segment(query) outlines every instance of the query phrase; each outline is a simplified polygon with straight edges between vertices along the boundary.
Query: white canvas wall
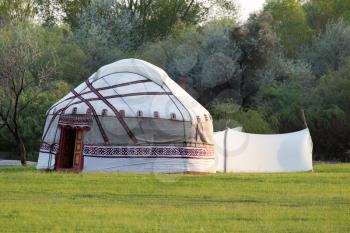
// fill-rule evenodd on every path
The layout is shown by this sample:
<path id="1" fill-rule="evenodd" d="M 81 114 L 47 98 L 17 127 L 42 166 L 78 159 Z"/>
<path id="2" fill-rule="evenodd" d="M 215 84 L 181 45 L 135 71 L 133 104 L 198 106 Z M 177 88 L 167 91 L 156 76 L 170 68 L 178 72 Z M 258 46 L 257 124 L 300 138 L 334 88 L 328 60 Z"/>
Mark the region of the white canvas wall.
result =
<path id="1" fill-rule="evenodd" d="M 118 159 L 110 158 L 101 158 L 85 157 L 84 162 L 84 172 L 93 172 L 97 171 L 110 172 L 122 172 L 145 173 L 181 173 L 188 172 L 211 173 L 217 172 L 213 166 L 214 160 L 210 159 L 205 160 L 191 159 L 184 159 L 180 158 L 176 159 L 158 158 L 122 158 Z"/>
<path id="2" fill-rule="evenodd" d="M 312 148 L 313 146 L 310 134 L 308 129 L 293 133 L 274 135 L 267 135 L 249 134 L 236 130 L 228 129 L 226 137 L 224 131 L 214 133 L 216 168 L 218 172 L 299 172 L 312 170 Z M 225 143 L 225 138 L 226 138 L 226 146 Z"/>

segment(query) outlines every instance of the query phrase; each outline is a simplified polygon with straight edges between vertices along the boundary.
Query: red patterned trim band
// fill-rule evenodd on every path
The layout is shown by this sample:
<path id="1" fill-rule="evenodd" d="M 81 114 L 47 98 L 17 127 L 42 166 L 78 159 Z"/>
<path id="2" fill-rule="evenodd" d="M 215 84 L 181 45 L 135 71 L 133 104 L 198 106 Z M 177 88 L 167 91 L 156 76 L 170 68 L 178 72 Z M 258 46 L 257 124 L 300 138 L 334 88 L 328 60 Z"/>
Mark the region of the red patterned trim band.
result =
<path id="1" fill-rule="evenodd" d="M 174 159 L 215 159 L 214 155 L 214 151 L 212 146 L 202 147 L 183 147 L 176 145 L 152 146 L 114 146 L 92 145 L 84 145 L 83 152 L 84 157 L 107 158 L 165 158 Z M 41 143 L 40 153 L 50 153 L 55 154 L 58 152 L 59 146 L 57 143 L 51 145 L 45 142 Z"/>
<path id="2" fill-rule="evenodd" d="M 60 125 L 66 125 L 80 127 L 91 127 L 93 121 L 92 120 L 92 116 L 90 115 L 60 115 L 60 117 L 58 123 Z"/>
<path id="3" fill-rule="evenodd" d="M 42 142 L 40 149 L 40 152 L 45 153 L 57 153 L 59 148 L 59 145 L 56 143 L 55 143 L 51 145 L 45 142 Z"/>
<path id="4" fill-rule="evenodd" d="M 83 151 L 84 156 L 92 157 L 109 158 L 188 158 L 199 159 L 214 159 L 214 151 L 212 146 L 204 147 L 193 147 L 167 146 L 103 146 L 85 145 Z"/>

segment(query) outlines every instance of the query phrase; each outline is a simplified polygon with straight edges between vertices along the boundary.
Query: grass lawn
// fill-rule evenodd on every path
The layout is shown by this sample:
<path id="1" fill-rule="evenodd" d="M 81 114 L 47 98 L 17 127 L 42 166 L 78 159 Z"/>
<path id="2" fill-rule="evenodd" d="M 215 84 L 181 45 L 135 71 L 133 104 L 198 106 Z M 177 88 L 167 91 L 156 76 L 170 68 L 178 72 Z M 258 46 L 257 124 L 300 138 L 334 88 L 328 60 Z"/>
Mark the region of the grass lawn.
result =
<path id="1" fill-rule="evenodd" d="M 350 232 L 350 164 L 316 165 L 313 173 L 280 174 L 222 174 L 200 175 L 183 174 L 161 175 L 119 174 L 101 173 L 73 174 L 37 172 L 34 167 L 0 167 L 0 232 L 7 232 Z"/>

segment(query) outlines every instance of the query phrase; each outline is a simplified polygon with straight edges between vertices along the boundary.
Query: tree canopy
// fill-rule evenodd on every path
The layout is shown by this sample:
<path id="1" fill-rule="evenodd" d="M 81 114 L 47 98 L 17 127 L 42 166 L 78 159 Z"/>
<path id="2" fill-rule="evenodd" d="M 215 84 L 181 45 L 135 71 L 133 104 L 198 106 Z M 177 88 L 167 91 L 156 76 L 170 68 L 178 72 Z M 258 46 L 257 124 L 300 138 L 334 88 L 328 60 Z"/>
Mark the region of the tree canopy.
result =
<path id="1" fill-rule="evenodd" d="M 308 126 L 313 137 L 315 154 L 314 159 L 350 161 L 350 42 L 350 0 L 268 0 L 262 11 L 252 14 L 246 22 L 237 22 L 237 8 L 234 0 L 25 0 L 2 0 L 0 7 L 0 150 L 13 150 L 21 155 L 24 164 L 27 150 L 31 159 L 36 159 L 46 109 L 103 65 L 127 57 L 141 58 L 163 68 L 177 82 L 202 104 L 208 108 L 215 119 L 215 130 L 242 125 L 248 133 L 282 133 L 301 129 Z"/>

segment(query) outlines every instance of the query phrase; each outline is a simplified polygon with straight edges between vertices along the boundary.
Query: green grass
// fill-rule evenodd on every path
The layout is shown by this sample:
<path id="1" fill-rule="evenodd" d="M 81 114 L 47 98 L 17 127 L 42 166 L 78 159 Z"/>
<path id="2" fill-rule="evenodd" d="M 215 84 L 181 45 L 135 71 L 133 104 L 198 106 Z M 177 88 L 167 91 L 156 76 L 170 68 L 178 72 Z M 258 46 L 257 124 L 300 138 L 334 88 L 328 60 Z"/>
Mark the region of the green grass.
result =
<path id="1" fill-rule="evenodd" d="M 95 173 L 73 174 L 37 172 L 33 167 L 0 167 L 0 232 L 7 232 L 350 232 L 350 164 L 320 164 L 315 167 L 315 171 L 311 173 L 277 174 L 237 174 L 187 175 L 125 174 Z"/>

